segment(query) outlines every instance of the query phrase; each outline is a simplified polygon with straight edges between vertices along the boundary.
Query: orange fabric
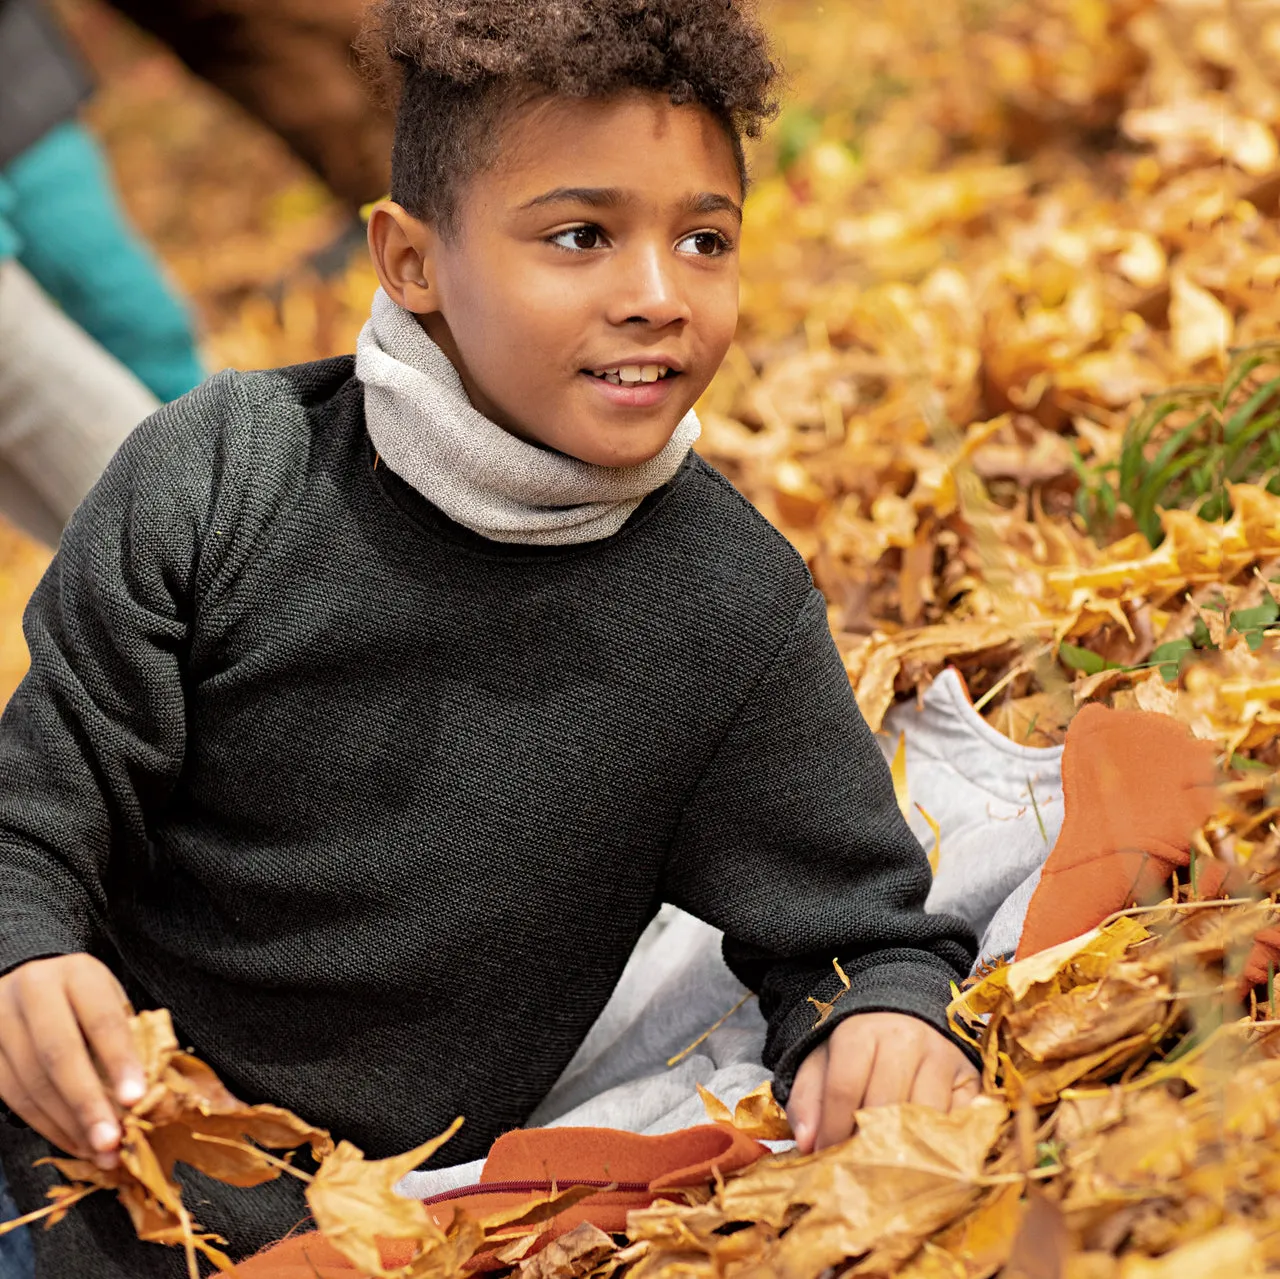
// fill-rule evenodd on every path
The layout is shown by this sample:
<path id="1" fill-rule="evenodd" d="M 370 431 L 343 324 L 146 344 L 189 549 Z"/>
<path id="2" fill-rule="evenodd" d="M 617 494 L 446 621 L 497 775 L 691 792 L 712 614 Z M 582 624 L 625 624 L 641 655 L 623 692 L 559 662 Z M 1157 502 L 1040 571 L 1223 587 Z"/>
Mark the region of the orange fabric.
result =
<path id="1" fill-rule="evenodd" d="M 1191 737 L 1182 725 L 1167 716 L 1142 711 L 1116 711 L 1092 704 L 1084 706 L 1069 726 L 1062 759 L 1064 822 L 1027 912 L 1017 954 L 1021 959 L 1088 931 L 1116 910 L 1164 897 L 1173 870 L 1189 866 L 1191 838 L 1211 812 L 1215 801 L 1213 748 Z"/>
<path id="2" fill-rule="evenodd" d="M 1262 929 L 1255 937 L 1251 951 L 1242 970 L 1241 981 L 1246 990 L 1265 984 L 1271 976 L 1280 978 L 1280 927 Z"/>
<path id="3" fill-rule="evenodd" d="M 234 1279 L 357 1279 L 358 1271 L 316 1232 L 309 1232 L 276 1244 L 226 1272 Z M 386 1269 L 405 1265 L 413 1258 L 411 1245 L 389 1241 L 381 1246 L 381 1259 Z"/>
<path id="4" fill-rule="evenodd" d="M 768 1152 L 766 1147 L 728 1126 L 708 1124 L 654 1137 L 598 1128 L 550 1128 L 511 1131 L 498 1139 L 490 1149 L 478 1188 L 425 1206 L 437 1225 L 447 1227 L 460 1207 L 476 1218 L 546 1196 L 546 1189 L 481 1191 L 480 1187 L 532 1182 L 548 1188 L 553 1181 L 560 1190 L 585 1182 L 621 1183 L 624 1188 L 594 1195 L 551 1220 L 537 1248 L 585 1220 L 608 1232 L 623 1231 L 628 1211 L 648 1205 L 664 1190 L 709 1183 L 715 1177 L 746 1167 Z M 355 1279 L 356 1270 L 313 1231 L 279 1243 L 232 1269 L 234 1279 Z M 388 1240 L 382 1249 L 383 1264 L 390 1268 L 408 1263 L 413 1247 Z M 487 1269 L 486 1258 L 480 1257 L 473 1268 Z"/>
<path id="5" fill-rule="evenodd" d="M 1209 744 L 1195 739 L 1176 720 L 1151 712 L 1111 710 L 1091 703 L 1078 713 L 1068 729 L 1063 756 L 1064 822 L 1027 912 L 1016 957 L 1021 959 L 1091 930 L 1115 911 L 1165 898 L 1173 871 L 1189 868 L 1192 837 L 1211 813 L 1215 802 L 1213 750 Z M 1206 858 L 1197 865 L 1196 888 L 1201 899 L 1251 894 L 1241 870 Z M 1269 966 L 1280 971 L 1280 928 L 1260 931 L 1240 976 L 1243 991 L 1267 981 Z"/>
<path id="6" fill-rule="evenodd" d="M 511 1131 L 498 1139 L 489 1152 L 479 1186 L 473 1194 L 426 1204 L 436 1225 L 446 1227 L 460 1207 L 475 1217 L 497 1212 L 535 1196 L 527 1191 L 483 1191 L 483 1186 L 532 1181 L 557 1184 L 562 1189 L 581 1182 L 621 1183 L 631 1188 L 597 1193 L 554 1219 L 549 1234 L 554 1237 L 587 1219 L 608 1233 L 624 1230 L 628 1211 L 649 1204 L 661 1190 L 707 1183 L 715 1176 L 747 1166 L 767 1152 L 766 1148 L 726 1125 L 703 1125 L 655 1137 L 598 1128 L 548 1128 Z"/>

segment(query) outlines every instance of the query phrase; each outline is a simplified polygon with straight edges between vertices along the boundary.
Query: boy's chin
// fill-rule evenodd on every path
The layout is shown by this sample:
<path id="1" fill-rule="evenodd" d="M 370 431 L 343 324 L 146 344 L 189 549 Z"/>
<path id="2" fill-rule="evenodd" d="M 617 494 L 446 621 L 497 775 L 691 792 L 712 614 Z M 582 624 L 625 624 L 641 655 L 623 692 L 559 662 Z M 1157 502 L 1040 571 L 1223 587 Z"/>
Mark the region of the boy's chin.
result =
<path id="1" fill-rule="evenodd" d="M 627 468 L 642 465 L 657 456 L 669 443 L 675 429 L 674 424 L 669 428 L 648 432 L 637 430 L 633 433 L 622 430 L 615 434 L 598 430 L 587 437 L 565 441 L 559 445 L 560 450 L 581 461 L 594 465 L 613 468 Z"/>
<path id="2" fill-rule="evenodd" d="M 674 421 L 633 422 L 622 424 L 605 424 L 589 420 L 566 427 L 560 422 L 558 430 L 541 429 L 533 424 L 506 424 L 506 428 L 527 441 L 592 465 L 613 468 L 626 468 L 641 465 L 657 456 L 668 445 L 681 419 Z"/>

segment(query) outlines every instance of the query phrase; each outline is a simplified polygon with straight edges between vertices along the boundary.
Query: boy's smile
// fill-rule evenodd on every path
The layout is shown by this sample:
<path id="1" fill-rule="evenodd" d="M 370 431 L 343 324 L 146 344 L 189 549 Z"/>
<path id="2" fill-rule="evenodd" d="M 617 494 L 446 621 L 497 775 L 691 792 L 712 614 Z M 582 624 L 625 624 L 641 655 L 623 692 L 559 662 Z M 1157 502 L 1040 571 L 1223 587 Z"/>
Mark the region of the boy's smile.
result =
<path id="1" fill-rule="evenodd" d="M 674 106 L 661 94 L 634 92 L 610 100 L 543 98 L 513 113 L 502 129 L 494 162 L 468 181 L 460 196 L 456 228 L 443 233 L 388 201 L 378 206 L 370 223 L 370 245 L 382 285 L 395 301 L 418 314 L 427 332 L 454 362 L 475 407 L 514 434 L 594 464 L 632 466 L 657 455 L 715 374 L 736 329 L 741 185 L 732 145 L 722 126 L 701 106 Z"/>

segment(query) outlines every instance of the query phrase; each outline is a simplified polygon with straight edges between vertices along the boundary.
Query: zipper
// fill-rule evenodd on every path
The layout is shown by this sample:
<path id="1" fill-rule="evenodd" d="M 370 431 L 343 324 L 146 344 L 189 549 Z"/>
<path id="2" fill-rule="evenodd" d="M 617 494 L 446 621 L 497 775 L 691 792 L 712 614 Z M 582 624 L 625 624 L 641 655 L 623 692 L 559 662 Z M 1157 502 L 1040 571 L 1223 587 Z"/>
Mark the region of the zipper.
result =
<path id="1" fill-rule="evenodd" d="M 623 1182 L 568 1178 L 562 1181 L 533 1180 L 478 1183 L 470 1186 L 456 1187 L 420 1201 L 427 1206 L 475 1195 L 503 1193 L 524 1193 L 561 1191 L 575 1187 L 589 1187 L 621 1193 L 635 1193 L 649 1190 L 649 1182 Z"/>

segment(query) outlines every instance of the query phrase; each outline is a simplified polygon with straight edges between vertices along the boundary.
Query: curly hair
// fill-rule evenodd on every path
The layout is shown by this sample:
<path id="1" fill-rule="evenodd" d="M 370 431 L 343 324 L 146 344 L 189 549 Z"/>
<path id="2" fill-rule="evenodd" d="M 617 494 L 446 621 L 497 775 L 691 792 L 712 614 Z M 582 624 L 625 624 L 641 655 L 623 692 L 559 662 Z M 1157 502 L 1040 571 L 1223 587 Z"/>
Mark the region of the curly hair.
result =
<path id="1" fill-rule="evenodd" d="M 720 122 L 732 143 L 744 189 L 747 178 L 742 137 L 755 137 L 777 109 L 773 94 L 779 73 L 750 0 L 371 0 L 358 47 L 364 67 L 396 104 L 396 126 L 392 157 L 392 197 L 409 211 L 448 232 L 454 229 L 460 185 L 491 162 L 503 114 L 539 96 L 606 98 L 634 89 L 665 93 L 673 105 L 700 104 Z"/>

